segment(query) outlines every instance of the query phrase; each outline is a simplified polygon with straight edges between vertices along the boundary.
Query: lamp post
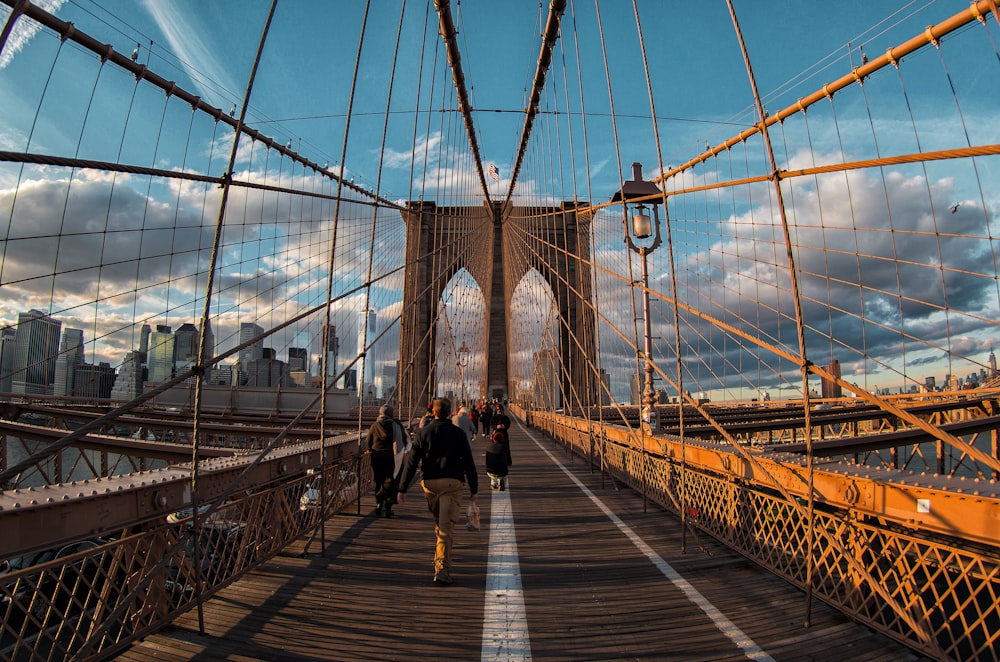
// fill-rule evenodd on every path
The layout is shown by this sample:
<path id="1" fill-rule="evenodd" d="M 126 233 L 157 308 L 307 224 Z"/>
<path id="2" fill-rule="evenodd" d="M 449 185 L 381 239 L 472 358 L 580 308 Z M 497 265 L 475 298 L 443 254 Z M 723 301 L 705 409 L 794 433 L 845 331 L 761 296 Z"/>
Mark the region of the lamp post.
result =
<path id="1" fill-rule="evenodd" d="M 658 248 L 662 241 L 660 231 L 658 209 L 662 192 L 654 183 L 642 180 L 642 167 L 640 163 L 632 163 L 633 179 L 624 182 L 621 190 L 613 195 L 611 201 L 622 201 L 625 240 L 629 248 L 641 257 L 641 270 L 644 346 L 643 350 L 644 366 L 644 381 L 643 400 L 645 407 L 644 411 L 648 412 L 650 429 L 655 429 L 655 391 L 653 385 L 652 341 L 650 315 L 650 299 L 648 287 L 648 255 Z M 633 207 L 630 225 L 629 221 L 629 200 L 640 199 Z M 648 240 L 651 236 L 653 241 L 648 245 L 637 244 L 635 240 Z M 648 205 L 652 210 L 652 218 L 646 213 Z M 651 199 L 643 199 L 651 196 L 658 196 Z"/>
<path id="2" fill-rule="evenodd" d="M 462 344 L 456 351 L 458 359 L 457 364 L 459 371 L 461 382 L 461 403 L 465 403 L 465 368 L 468 364 L 468 356 L 471 350 L 468 347 L 465 341 L 463 340 Z"/>

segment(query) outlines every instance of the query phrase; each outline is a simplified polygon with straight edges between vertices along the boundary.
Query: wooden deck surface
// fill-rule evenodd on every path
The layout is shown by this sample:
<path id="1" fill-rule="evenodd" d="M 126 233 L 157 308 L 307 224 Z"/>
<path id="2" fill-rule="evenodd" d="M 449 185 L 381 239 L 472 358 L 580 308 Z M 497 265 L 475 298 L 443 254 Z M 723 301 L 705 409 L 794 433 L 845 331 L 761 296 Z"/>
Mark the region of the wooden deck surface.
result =
<path id="1" fill-rule="evenodd" d="M 511 431 L 513 463 L 508 492 L 491 494 L 484 468 L 480 470 L 482 531 L 470 532 L 460 523 L 454 553 L 454 585 L 443 587 L 432 584 L 433 525 L 417 483 L 395 519 L 375 519 L 373 497 L 363 498 L 362 515 L 340 514 L 327 523 L 325 552 L 316 541 L 304 557 L 302 540 L 204 605 L 205 634 L 199 634 L 197 612 L 189 612 L 167 631 L 150 637 L 120 656 L 119 660 L 296 660 L 736 660 L 749 658 L 783 660 L 921 660 L 914 652 L 847 619 L 821 602 L 813 600 L 811 628 L 803 628 L 807 602 L 803 593 L 704 536 L 688 535 L 686 554 L 682 554 L 679 520 L 628 490 L 620 490 L 536 431 L 515 423 Z M 494 527 L 493 556 L 495 573 L 487 586 L 491 541 L 490 522 L 512 521 L 512 525 Z M 479 435 L 474 442 L 480 465 L 486 441 Z M 508 514 L 492 516 L 493 501 Z M 523 613 L 515 608 L 523 596 Z"/>

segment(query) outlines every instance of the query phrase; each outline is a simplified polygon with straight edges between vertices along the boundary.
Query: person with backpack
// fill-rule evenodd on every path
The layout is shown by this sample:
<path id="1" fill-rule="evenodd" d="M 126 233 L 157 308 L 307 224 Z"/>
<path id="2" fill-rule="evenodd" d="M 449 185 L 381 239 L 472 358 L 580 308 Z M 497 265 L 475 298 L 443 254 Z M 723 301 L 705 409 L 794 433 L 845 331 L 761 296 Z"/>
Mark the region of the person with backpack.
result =
<path id="1" fill-rule="evenodd" d="M 512 464 L 512 460 L 507 432 L 502 426 L 498 426 L 490 439 L 490 446 L 487 450 L 485 461 L 488 475 L 490 479 L 492 488 L 501 491 L 505 491 L 509 469 Z"/>

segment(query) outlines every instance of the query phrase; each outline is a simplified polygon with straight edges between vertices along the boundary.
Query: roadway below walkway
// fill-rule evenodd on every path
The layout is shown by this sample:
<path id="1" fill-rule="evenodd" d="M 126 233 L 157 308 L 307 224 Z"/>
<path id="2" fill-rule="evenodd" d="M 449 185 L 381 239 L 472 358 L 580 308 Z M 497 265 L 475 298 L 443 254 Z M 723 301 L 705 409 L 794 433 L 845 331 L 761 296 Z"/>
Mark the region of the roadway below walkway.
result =
<path id="1" fill-rule="evenodd" d="M 278 556 L 204 605 L 205 634 L 199 633 L 197 611 L 190 611 L 166 631 L 146 639 L 118 658 L 124 660 L 561 660 L 922 660 L 912 651 L 851 621 L 823 603 L 813 600 L 811 628 L 803 628 L 807 604 L 803 593 L 705 536 L 688 535 L 686 553 L 681 552 L 680 520 L 587 467 L 541 433 L 515 423 L 511 433 L 513 463 L 507 492 L 491 492 L 482 460 L 487 441 L 480 435 L 473 441 L 480 470 L 482 530 L 470 532 L 461 521 L 454 551 L 453 586 L 432 584 L 433 524 L 417 484 L 394 519 L 374 518 L 374 498 L 364 496 L 360 517 L 354 508 L 327 521 L 325 551 L 315 540 L 304 555 L 305 540 L 296 542 Z"/>

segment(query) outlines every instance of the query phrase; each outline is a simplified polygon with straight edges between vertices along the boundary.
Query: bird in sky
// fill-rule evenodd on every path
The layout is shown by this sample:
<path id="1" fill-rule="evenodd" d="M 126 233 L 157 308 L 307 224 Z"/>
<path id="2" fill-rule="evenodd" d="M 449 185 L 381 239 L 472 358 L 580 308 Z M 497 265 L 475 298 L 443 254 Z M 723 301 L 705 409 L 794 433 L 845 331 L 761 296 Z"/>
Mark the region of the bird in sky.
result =
<path id="1" fill-rule="evenodd" d="M 960 205 L 960 203 L 954 203 L 956 204 L 952 205 L 950 209 L 952 214 L 956 213 L 956 212 Z"/>

